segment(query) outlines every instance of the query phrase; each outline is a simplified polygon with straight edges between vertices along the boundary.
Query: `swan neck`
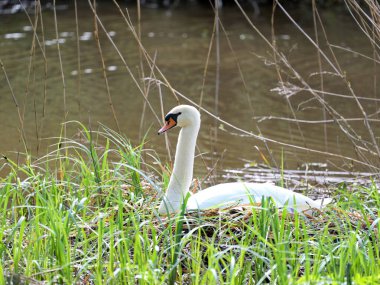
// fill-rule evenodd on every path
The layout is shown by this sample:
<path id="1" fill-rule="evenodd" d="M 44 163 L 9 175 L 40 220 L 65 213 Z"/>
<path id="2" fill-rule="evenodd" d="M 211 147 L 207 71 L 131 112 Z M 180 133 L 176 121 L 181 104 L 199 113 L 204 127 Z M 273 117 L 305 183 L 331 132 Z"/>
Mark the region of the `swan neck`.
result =
<path id="1" fill-rule="evenodd" d="M 196 142 L 197 137 L 199 129 L 199 124 L 195 124 L 191 126 L 183 127 L 180 132 L 177 145 L 175 157 L 173 172 L 170 179 L 166 196 L 167 200 L 175 207 L 177 204 L 180 205 L 187 194 L 192 181 L 193 173 L 194 158 Z"/>

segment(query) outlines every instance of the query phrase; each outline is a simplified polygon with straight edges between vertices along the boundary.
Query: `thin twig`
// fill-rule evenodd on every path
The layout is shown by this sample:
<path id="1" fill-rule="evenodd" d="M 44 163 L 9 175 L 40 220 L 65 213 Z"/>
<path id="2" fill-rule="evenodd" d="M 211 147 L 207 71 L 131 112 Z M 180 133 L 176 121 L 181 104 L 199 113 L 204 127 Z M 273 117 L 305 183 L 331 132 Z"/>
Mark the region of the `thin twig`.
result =
<path id="1" fill-rule="evenodd" d="M 0 60 L 0 64 L 1 68 L 3 71 L 4 75 L 12 96 L 13 101 L 17 110 L 18 115 L 19 119 L 20 127 L 21 139 L 25 148 L 26 153 L 28 153 L 28 149 L 25 132 L 24 127 L 24 122 L 21 110 L 15 95 L 11 84 L 6 71 L 5 68 L 5 67 L 1 59 Z"/>
<path id="2" fill-rule="evenodd" d="M 78 110 L 80 118 L 81 116 L 81 78 L 82 74 L 81 69 L 81 54 L 80 43 L 79 28 L 78 11 L 77 0 L 75 0 L 74 3 L 75 14 L 76 32 L 76 37 L 77 57 L 77 79 L 76 83 L 77 87 L 77 92 L 76 96 L 78 104 Z"/>
<path id="3" fill-rule="evenodd" d="M 61 55 L 59 39 L 58 26 L 57 16 L 56 9 L 56 0 L 53 0 L 54 23 L 55 27 L 56 41 L 59 63 L 61 74 L 63 93 L 63 121 L 66 121 L 68 113 L 66 101 L 66 87 L 65 74 L 64 76 L 62 57 Z M 63 136 L 66 137 L 66 124 L 64 124 L 63 129 Z"/>
<path id="4" fill-rule="evenodd" d="M 114 107 L 110 90 L 107 75 L 106 67 L 100 42 L 99 35 L 99 31 L 97 22 L 96 18 L 97 14 L 96 9 L 96 0 L 94 0 L 94 21 L 94 34 L 96 41 L 98 49 L 98 50 L 101 60 L 103 75 L 104 80 L 108 97 L 108 101 L 117 129 L 119 132 L 121 131 L 117 117 L 116 112 Z"/>

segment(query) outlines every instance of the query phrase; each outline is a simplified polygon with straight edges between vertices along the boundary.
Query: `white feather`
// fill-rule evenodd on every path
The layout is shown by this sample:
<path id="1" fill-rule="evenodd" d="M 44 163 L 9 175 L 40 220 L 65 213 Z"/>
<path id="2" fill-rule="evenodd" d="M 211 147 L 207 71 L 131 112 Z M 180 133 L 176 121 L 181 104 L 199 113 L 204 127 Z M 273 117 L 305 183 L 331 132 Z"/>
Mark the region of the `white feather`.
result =
<path id="1" fill-rule="evenodd" d="M 213 186 L 190 196 L 187 202 L 187 210 L 203 210 L 213 208 L 224 208 L 232 205 L 256 203 L 260 203 L 263 197 L 270 197 L 278 208 L 286 206 L 290 208 L 301 212 L 313 208 L 321 208 L 322 204 L 303 195 L 284 188 L 273 185 L 269 183 L 252 183 L 236 182 L 234 183 L 224 183 Z M 184 198 L 188 195 L 193 175 L 193 168 L 196 140 L 200 126 L 200 114 L 196 108 L 186 105 L 181 105 L 172 109 L 167 115 L 177 115 L 177 124 L 181 129 L 178 140 L 173 170 L 167 190 L 158 210 L 160 214 L 176 213 L 180 211 L 183 205 Z"/>

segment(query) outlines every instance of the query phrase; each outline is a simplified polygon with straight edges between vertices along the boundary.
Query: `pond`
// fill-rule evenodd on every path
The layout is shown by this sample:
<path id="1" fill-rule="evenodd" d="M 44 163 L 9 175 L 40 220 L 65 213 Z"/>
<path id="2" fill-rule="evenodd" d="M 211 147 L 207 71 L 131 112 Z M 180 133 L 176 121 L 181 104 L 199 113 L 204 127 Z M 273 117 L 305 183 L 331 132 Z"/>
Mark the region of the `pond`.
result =
<path id="1" fill-rule="evenodd" d="M 170 161 L 163 137 L 156 134 L 162 122 L 161 103 L 165 113 L 178 103 L 167 83 L 187 98 L 179 98 L 180 103 L 189 103 L 188 99 L 200 105 L 216 117 L 202 111 L 202 125 L 198 142 L 196 175 L 205 175 L 213 168 L 219 180 L 232 176 L 250 174 L 248 168 L 263 164 L 286 169 L 303 169 L 314 166 L 319 170 L 375 171 L 379 158 L 375 148 L 378 138 L 378 98 L 377 80 L 379 73 L 377 64 L 372 58 L 376 52 L 368 39 L 350 14 L 344 9 L 320 9 L 318 14 L 323 24 L 314 25 L 312 8 L 307 6 L 289 8 L 291 19 L 277 6 L 272 26 L 272 7 L 261 7 L 260 14 L 255 16 L 250 7 L 243 7 L 244 13 L 235 5 L 228 5 L 219 11 L 220 22 L 215 26 L 215 13 L 209 7 L 192 2 L 167 9 L 141 8 L 141 43 L 159 69 L 153 68 L 145 60 L 126 20 L 130 19 L 134 29 L 139 30 L 137 7 L 133 5 L 118 7 L 110 1 L 100 2 L 97 8 L 101 25 L 98 23 L 99 43 L 94 33 L 94 14 L 86 1 L 79 1 L 77 21 L 73 2 L 61 11 L 45 10 L 28 16 L 24 13 L 0 16 L 0 58 L 3 64 L 0 77 L 0 120 L 2 135 L 0 142 L 0 153 L 15 158 L 18 152 L 30 152 L 33 158 L 46 154 L 48 147 L 63 130 L 63 122 L 77 120 L 96 130 L 99 122 L 120 132 L 137 145 L 146 134 L 146 147 L 156 150 L 162 161 Z M 78 124 L 68 123 L 65 136 L 75 137 L 78 130 Z M 171 154 L 173 158 L 178 130 L 173 130 L 169 135 Z M 369 129 L 363 121 L 363 109 L 370 119 Z M 276 58 L 270 44 L 275 40 L 278 53 Z M 288 66 L 283 62 L 276 62 L 280 55 L 286 57 Z M 320 53 L 310 39 L 320 45 Z M 36 26 L 35 37 L 32 25 Z M 306 85 L 315 91 L 306 90 Z"/>

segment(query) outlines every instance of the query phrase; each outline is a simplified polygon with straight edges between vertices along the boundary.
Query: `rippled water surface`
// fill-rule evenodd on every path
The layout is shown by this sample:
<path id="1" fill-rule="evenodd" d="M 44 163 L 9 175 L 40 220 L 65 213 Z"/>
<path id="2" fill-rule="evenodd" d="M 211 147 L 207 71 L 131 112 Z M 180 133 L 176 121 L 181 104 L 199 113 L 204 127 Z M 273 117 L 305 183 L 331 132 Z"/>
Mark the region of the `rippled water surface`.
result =
<path id="1" fill-rule="evenodd" d="M 211 9 L 195 4 L 190 4 L 170 9 L 142 9 L 141 32 L 142 43 L 172 86 L 177 90 L 225 121 L 239 128 L 283 143 L 264 143 L 256 138 L 249 137 L 202 112 L 202 127 L 198 141 L 199 151 L 203 157 L 196 160 L 197 174 L 204 174 L 216 164 L 216 169 L 240 169 L 262 163 L 280 167 L 283 161 L 285 168 L 299 168 L 308 163 L 324 163 L 323 168 L 337 168 L 350 169 L 357 166 L 352 161 L 286 146 L 290 144 L 358 159 L 355 149 L 342 130 L 334 123 L 293 123 L 292 119 L 315 121 L 324 119 L 321 106 L 308 92 L 302 91 L 289 84 L 288 93 L 278 92 L 279 73 L 283 81 L 296 84 L 297 80 L 285 70 L 277 71 L 273 61 L 273 52 L 236 7 L 229 6 L 220 11 L 221 24 L 210 50 L 215 16 Z M 110 38 L 99 28 L 101 56 L 94 33 L 94 15 L 85 3 L 80 0 L 77 37 L 74 5 L 63 11 L 57 11 L 57 32 L 55 28 L 54 13 L 49 10 L 42 12 L 42 18 L 31 15 L 31 23 L 25 14 L 0 15 L 0 58 L 4 66 L 0 76 L 0 121 L 2 133 L 0 144 L 0 152 L 13 157 L 15 152 L 25 152 L 25 146 L 20 138 L 21 129 L 25 132 L 27 149 L 35 156 L 43 155 L 54 140 L 48 138 L 59 136 L 64 121 L 78 120 L 96 130 L 99 122 L 117 130 L 117 126 L 109 102 L 111 97 L 120 131 L 136 144 L 140 141 L 142 134 L 147 134 L 147 148 L 154 148 L 163 160 L 168 160 L 164 138 L 155 134 L 160 125 L 148 106 L 143 117 L 144 99 L 138 88 L 149 88 L 148 101 L 161 119 L 161 97 L 165 113 L 177 102 L 168 88 L 150 79 L 164 80 L 155 69 L 153 74 L 146 62 L 141 65 L 139 48 L 120 12 L 110 1 L 99 4 L 99 17 Z M 346 85 L 332 73 L 332 68 L 322 58 L 323 82 L 321 86 L 317 50 L 285 15 L 277 10 L 274 39 L 280 50 L 311 87 L 350 96 Z M 356 95 L 369 98 L 360 102 L 368 114 L 376 113 L 377 107 L 376 70 L 372 61 L 363 58 L 355 53 L 332 47 L 340 67 L 346 74 Z M 347 12 L 320 10 L 328 41 L 332 44 L 372 56 L 371 45 Z M 348 118 L 363 118 L 362 113 L 353 99 L 326 95 L 325 100 L 340 114 Z M 252 22 L 271 43 L 271 7 L 264 7 L 257 18 L 247 6 L 246 11 Z M 313 15 L 305 8 L 291 11 L 294 20 L 314 39 Z M 362 121 L 353 121 L 349 123 L 365 140 L 369 136 Z M 319 42 L 329 58 L 333 59 L 319 26 Z M 136 7 L 127 7 L 132 21 L 137 29 Z M 74 136 L 79 126 L 69 123 L 66 136 Z M 173 131 L 169 136 L 173 152 L 178 131 Z M 120 58 L 119 53 L 123 56 L 136 81 L 136 83 Z M 103 75 L 102 60 L 104 60 L 109 92 Z M 37 23 L 37 37 L 33 36 L 33 23 Z M 18 109 L 12 96 L 12 91 L 19 105 Z M 372 128 L 376 131 L 378 122 L 373 122 Z M 7 74 L 11 88 L 8 83 L 3 71 Z M 217 49 L 221 57 L 218 62 Z M 118 50 L 111 44 L 111 38 Z"/>

